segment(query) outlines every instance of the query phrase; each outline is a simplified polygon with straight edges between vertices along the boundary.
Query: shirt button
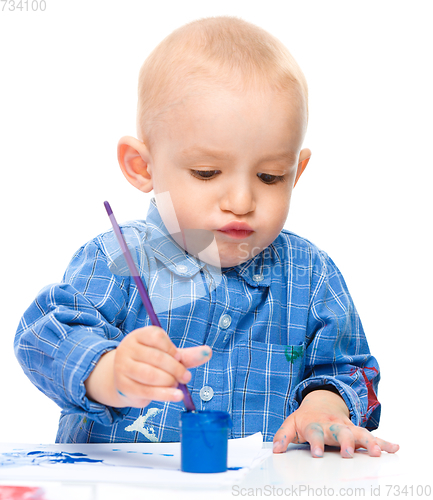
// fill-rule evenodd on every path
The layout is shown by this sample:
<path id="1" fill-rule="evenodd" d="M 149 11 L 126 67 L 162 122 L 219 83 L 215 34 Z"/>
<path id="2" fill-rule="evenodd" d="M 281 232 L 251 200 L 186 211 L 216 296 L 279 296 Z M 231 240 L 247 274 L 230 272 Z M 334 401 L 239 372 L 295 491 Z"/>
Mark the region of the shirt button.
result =
<path id="1" fill-rule="evenodd" d="M 230 315 L 226 314 L 225 314 L 221 316 L 219 322 L 219 327 L 222 329 L 227 329 L 230 325 L 232 320 Z"/>
<path id="2" fill-rule="evenodd" d="M 253 280 L 256 282 L 261 282 L 264 278 L 264 276 L 260 274 L 255 274 L 257 275 L 253 275 Z"/>
<path id="3" fill-rule="evenodd" d="M 200 394 L 200 398 L 204 401 L 210 401 L 213 397 L 214 393 L 213 389 L 209 386 L 205 386 L 203 387 L 202 387 L 199 394 Z"/>
<path id="4" fill-rule="evenodd" d="M 177 271 L 181 273 L 185 273 L 187 270 L 187 266 L 183 265 L 177 265 L 176 267 Z"/>

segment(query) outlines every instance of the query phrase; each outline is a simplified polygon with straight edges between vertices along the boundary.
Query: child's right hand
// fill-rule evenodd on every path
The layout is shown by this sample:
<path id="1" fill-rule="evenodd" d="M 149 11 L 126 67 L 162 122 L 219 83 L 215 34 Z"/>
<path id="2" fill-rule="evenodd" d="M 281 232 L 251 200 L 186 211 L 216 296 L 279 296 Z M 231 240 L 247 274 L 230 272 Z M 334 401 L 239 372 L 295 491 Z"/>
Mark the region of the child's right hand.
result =
<path id="1" fill-rule="evenodd" d="M 90 375 L 85 382 L 87 396 L 91 399 L 106 405 L 116 407 L 134 407 L 141 408 L 147 406 L 152 400 L 177 402 L 183 400 L 183 392 L 177 388 L 179 383 L 186 384 L 191 378 L 191 373 L 186 369 L 198 366 L 210 360 L 212 353 L 210 346 L 200 346 L 182 349 L 176 347 L 163 329 L 152 326 L 135 329 L 123 339 L 117 348 L 103 355 Z"/>

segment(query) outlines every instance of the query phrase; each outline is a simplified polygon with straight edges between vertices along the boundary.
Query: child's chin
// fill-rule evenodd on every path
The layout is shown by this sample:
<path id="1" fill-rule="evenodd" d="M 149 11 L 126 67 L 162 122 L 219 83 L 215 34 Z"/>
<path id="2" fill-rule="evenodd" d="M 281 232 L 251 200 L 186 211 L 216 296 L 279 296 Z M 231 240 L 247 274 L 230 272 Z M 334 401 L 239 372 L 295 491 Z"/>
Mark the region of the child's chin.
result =
<path id="1" fill-rule="evenodd" d="M 228 268 L 237 266 L 246 262 L 254 257 L 248 249 L 243 246 L 246 244 L 236 245 L 235 249 L 231 244 L 228 249 L 226 245 L 218 245 L 214 244 L 198 254 L 199 259 L 204 262 L 218 268 Z"/>
<path id="2" fill-rule="evenodd" d="M 221 268 L 225 268 L 234 267 L 244 263 L 244 262 L 248 261 L 251 257 L 250 255 L 249 257 L 241 259 L 242 258 L 225 258 L 227 259 L 222 258 L 220 264 Z"/>

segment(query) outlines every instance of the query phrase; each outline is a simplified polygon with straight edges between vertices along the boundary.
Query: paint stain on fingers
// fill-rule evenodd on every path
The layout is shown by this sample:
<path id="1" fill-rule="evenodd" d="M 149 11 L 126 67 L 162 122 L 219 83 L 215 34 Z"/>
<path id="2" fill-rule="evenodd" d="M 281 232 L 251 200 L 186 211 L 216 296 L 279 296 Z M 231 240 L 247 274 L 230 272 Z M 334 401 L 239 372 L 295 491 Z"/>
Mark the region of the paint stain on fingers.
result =
<path id="1" fill-rule="evenodd" d="M 202 349 L 201 354 L 202 358 L 206 358 L 210 356 L 211 352 L 211 350 L 209 349 Z"/>
<path id="2" fill-rule="evenodd" d="M 322 427 L 321 425 L 317 423 L 313 423 L 308 426 L 314 433 L 317 433 L 321 435 L 322 438 L 324 436 L 324 432 Z"/>
<path id="3" fill-rule="evenodd" d="M 340 426 L 335 424 L 334 424 L 330 426 L 329 429 L 331 432 L 334 439 L 337 443 L 339 442 L 338 437 L 338 436 L 340 432 Z"/>
<path id="4" fill-rule="evenodd" d="M 285 434 L 280 438 L 273 442 L 273 451 L 277 453 L 281 453 L 286 451 L 288 446 L 287 439 L 287 435 Z"/>
<path id="5" fill-rule="evenodd" d="M 311 432 L 312 431 L 315 435 L 316 433 L 316 437 L 319 437 L 320 441 L 324 441 L 324 433 L 323 429 L 321 425 L 317 423 L 313 423 L 308 426 Z M 313 447 L 315 448 L 311 447 L 313 457 L 318 458 L 319 458 L 323 457 L 324 453 L 323 449 L 318 446 Z"/>
<path id="6" fill-rule="evenodd" d="M 330 432 L 331 432 L 333 437 L 337 444 L 338 445 L 340 444 L 339 439 L 339 435 L 342 429 L 347 428 L 347 426 L 342 426 L 338 424 L 334 424 L 329 427 Z M 341 454 L 343 458 L 353 458 L 354 454 L 354 448 L 350 446 L 346 446 L 348 447 L 343 450 L 341 447 Z"/>
<path id="7" fill-rule="evenodd" d="M 377 457 L 376 456 L 381 456 L 381 450 L 379 446 L 378 445 L 378 449 L 376 453 L 375 454 L 373 450 L 376 448 L 377 445 L 371 437 L 365 437 L 367 438 L 356 439 L 355 442 L 355 449 L 361 452 L 362 453 L 367 453 L 371 456 Z M 380 454 L 379 452 L 380 449 Z"/>

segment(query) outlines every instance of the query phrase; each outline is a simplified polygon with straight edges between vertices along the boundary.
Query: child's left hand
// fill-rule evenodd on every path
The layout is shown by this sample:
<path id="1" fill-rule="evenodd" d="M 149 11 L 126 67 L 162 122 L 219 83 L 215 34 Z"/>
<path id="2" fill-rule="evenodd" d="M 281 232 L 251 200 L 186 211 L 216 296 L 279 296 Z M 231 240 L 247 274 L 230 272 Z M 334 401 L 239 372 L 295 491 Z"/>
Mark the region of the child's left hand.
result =
<path id="1" fill-rule="evenodd" d="M 343 399 L 335 393 L 325 390 L 316 390 L 308 394 L 303 400 L 299 408 L 288 417 L 274 436 L 274 453 L 280 453 L 285 452 L 289 443 L 302 443 L 308 442 L 310 446 L 312 457 L 323 457 L 324 445 L 336 446 L 340 447 L 340 452 L 343 458 L 352 458 L 356 448 L 365 448 L 370 456 L 377 457 L 381 455 L 381 451 L 392 453 L 397 452 L 400 446 L 375 437 L 366 429 L 354 425 L 349 418 L 349 411 Z"/>

